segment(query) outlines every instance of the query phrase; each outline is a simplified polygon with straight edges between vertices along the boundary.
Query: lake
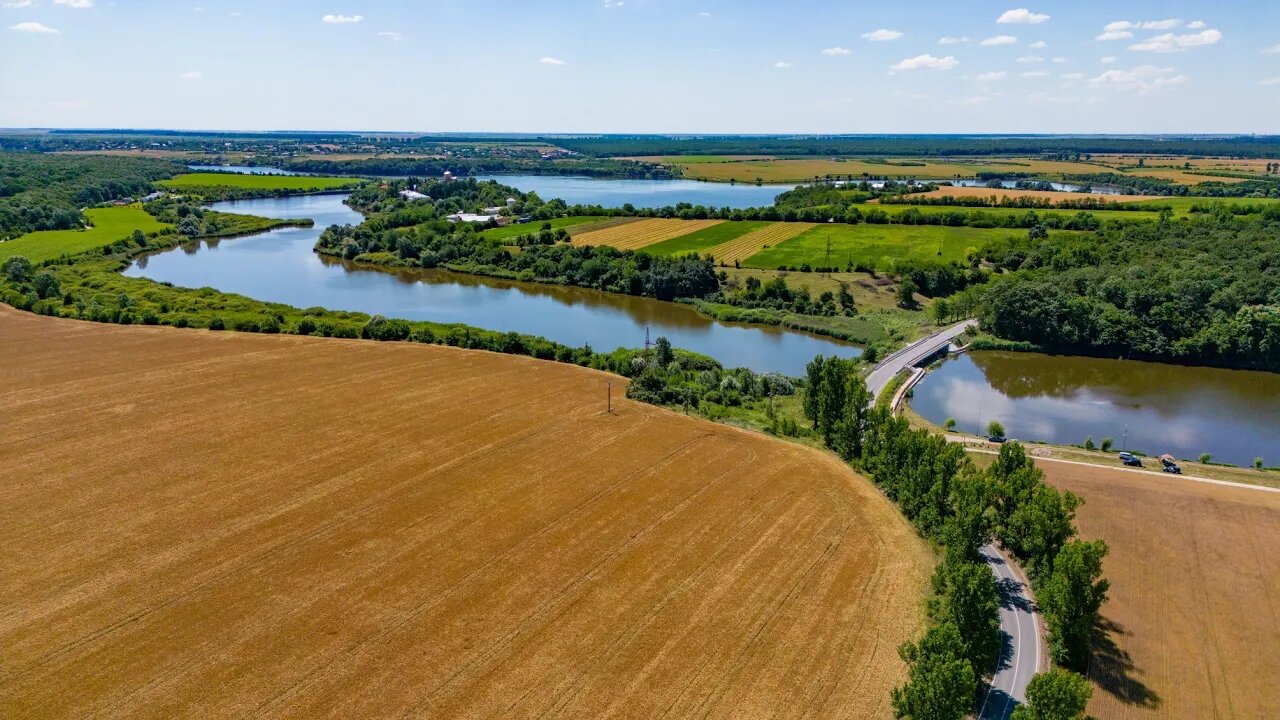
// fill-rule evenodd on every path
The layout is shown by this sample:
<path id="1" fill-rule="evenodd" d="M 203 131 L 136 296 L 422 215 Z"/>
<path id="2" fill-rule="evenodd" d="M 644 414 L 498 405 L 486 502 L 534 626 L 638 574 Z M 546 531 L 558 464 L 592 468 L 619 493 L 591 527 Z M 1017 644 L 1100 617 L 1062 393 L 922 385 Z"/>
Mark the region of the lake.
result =
<path id="1" fill-rule="evenodd" d="M 570 204 L 600 205 L 604 207 L 619 207 L 628 203 L 640 208 L 672 206 L 682 202 L 709 207 L 724 207 L 739 208 L 771 206 L 778 194 L 793 189 L 796 185 L 769 184 L 765 185 L 717 183 L 680 179 L 668 180 L 599 178 L 571 176 L 523 175 L 482 175 L 477 179 L 494 180 L 525 192 L 534 191 L 544 200 L 559 198 Z"/>
<path id="2" fill-rule="evenodd" d="M 438 270 L 403 270 L 391 272 L 357 266 L 317 255 L 312 249 L 322 229 L 333 224 L 358 224 L 363 218 L 341 202 L 346 195 L 330 194 L 224 202 L 213 204 L 211 209 L 280 218 L 313 218 L 314 228 L 281 228 L 249 237 L 195 242 L 137 260 L 124 274 L 193 288 L 206 287 L 300 307 L 318 306 L 408 319 L 467 324 L 486 329 L 533 334 L 576 347 L 587 344 L 600 351 L 643 346 L 647 329 L 652 339 L 665 335 L 675 346 L 712 356 L 728 367 L 744 366 L 757 371 L 775 371 L 794 376 L 803 375 L 805 364 L 818 354 L 854 357 L 862 352 L 857 346 L 810 334 L 770 327 L 725 323 L 701 315 L 689 306 L 587 289 L 505 281 Z"/>
<path id="3" fill-rule="evenodd" d="M 241 174 L 272 175 L 293 176 L 311 175 L 315 173 L 297 172 L 275 167 L 259 166 L 219 165 L 187 165 L 188 169 L 195 171 L 236 173 Z"/>
<path id="4" fill-rule="evenodd" d="M 1082 444 L 1089 435 L 1099 444 L 1104 437 L 1113 437 L 1117 452 L 1125 445 L 1151 455 L 1166 453 L 1191 460 L 1208 451 L 1216 461 L 1248 466 L 1260 455 L 1268 465 L 1280 465 L 1280 374 L 1107 359 L 980 351 L 949 358 L 916 385 L 911 405 L 924 418 L 941 426 L 948 417 L 956 419 L 959 431 L 976 432 L 994 418 L 1002 423 L 1010 437 L 1061 444 Z"/>

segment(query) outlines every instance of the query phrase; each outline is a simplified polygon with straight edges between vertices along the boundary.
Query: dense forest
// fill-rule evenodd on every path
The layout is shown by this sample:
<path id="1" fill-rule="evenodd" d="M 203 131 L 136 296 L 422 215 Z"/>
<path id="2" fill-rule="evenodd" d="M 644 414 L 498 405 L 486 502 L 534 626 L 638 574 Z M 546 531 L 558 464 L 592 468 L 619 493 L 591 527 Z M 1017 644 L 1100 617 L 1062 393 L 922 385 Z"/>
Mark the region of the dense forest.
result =
<path id="1" fill-rule="evenodd" d="M 707 155 L 778 154 L 785 155 L 870 155 L 969 156 L 999 154 L 1046 154 L 1071 157 L 1096 153 L 1114 153 L 1184 155 L 1220 155 L 1267 158 L 1280 157 L 1280 136 L 1204 137 L 1102 137 L 911 135 L 823 136 L 755 136 L 711 135 L 699 137 L 650 135 L 602 135 L 589 137 L 547 137 L 544 141 L 592 156 Z"/>
<path id="2" fill-rule="evenodd" d="M 44 155 L 21 153 L 0 153 L 0 239 L 8 239 L 37 230 L 62 230 L 82 227 L 85 221 L 79 209 L 104 202 L 146 194 L 154 181 L 171 177 L 184 169 L 181 165 L 163 160 L 67 155 Z"/>
<path id="3" fill-rule="evenodd" d="M 1224 210 L 1193 219 L 1107 226 L 1088 237 L 1018 238 L 991 243 L 981 251 L 987 260 L 1010 272 L 986 286 L 979 311 L 984 327 L 999 337 L 1068 353 L 1280 370 L 1280 208 L 1270 208 L 1255 219 L 1240 219 Z"/>

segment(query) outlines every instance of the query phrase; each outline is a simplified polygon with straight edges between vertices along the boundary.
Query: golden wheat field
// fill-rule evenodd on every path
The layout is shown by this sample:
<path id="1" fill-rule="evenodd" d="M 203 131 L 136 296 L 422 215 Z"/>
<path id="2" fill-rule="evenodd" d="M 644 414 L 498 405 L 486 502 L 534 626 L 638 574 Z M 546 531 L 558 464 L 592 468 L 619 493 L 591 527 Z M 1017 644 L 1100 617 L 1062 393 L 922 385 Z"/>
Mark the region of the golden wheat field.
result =
<path id="1" fill-rule="evenodd" d="M 1042 461 L 1048 482 L 1086 498 L 1076 517 L 1082 538 L 1104 538 L 1111 548 L 1103 569 L 1112 586 L 1102 613 L 1103 638 L 1097 643 L 1089 674 L 1096 687 L 1088 711 L 1099 718 L 1130 719 L 1280 718 L 1280 688 L 1274 680 L 1280 672 L 1280 523 L 1280 494 L 1087 466 Z"/>
<path id="2" fill-rule="evenodd" d="M 759 252 L 766 247 L 770 247 L 795 237 L 816 226 L 814 223 L 794 222 L 777 222 L 745 234 L 704 251 L 718 263 L 731 263 L 744 260 Z"/>
<path id="3" fill-rule="evenodd" d="M 905 676 L 895 648 L 918 631 L 932 554 L 887 499 L 828 454 L 622 399 L 623 378 L 568 365 L 439 346 L 105 325 L 35 316 L 0 306 L 0 549 L 0 715 L 6 718 L 433 717 L 719 717 L 889 717 L 889 690 Z M 613 382 L 614 412 L 604 412 L 608 382 Z"/>
<path id="4" fill-rule="evenodd" d="M 656 218 L 642 220 L 574 235 L 572 239 L 573 244 L 583 246 L 608 246 L 623 250 L 635 250 L 703 229 L 724 222 L 720 220 L 688 220 Z"/>

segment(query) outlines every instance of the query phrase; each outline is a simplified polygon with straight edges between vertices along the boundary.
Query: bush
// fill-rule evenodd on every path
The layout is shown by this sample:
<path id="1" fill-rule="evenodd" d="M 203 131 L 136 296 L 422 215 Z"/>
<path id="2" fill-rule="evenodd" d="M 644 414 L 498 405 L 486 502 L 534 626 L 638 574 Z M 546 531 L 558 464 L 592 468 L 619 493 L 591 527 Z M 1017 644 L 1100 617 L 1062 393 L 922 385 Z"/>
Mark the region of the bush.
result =
<path id="1" fill-rule="evenodd" d="M 375 315 L 362 328 L 360 334 L 362 338 L 384 341 L 399 341 L 409 339 L 411 328 L 407 321 L 395 319 L 388 319 L 379 315 Z"/>
<path id="2" fill-rule="evenodd" d="M 1253 467 L 1257 470 L 1262 470 L 1264 465 L 1263 458 L 1260 456 L 1254 458 L 1253 463 Z"/>
<path id="3" fill-rule="evenodd" d="M 946 430 L 954 430 L 956 425 L 956 421 L 954 418 L 948 417 L 943 425 Z"/>
<path id="4" fill-rule="evenodd" d="M 221 316 L 213 316 L 208 323 L 208 329 L 214 331 L 223 331 L 226 327 L 226 322 Z"/>
<path id="5" fill-rule="evenodd" d="M 1207 464 L 1211 462 L 1212 457 L 1211 454 L 1206 452 L 1199 455 L 1199 462 L 1203 464 Z"/>
<path id="6" fill-rule="evenodd" d="M 1087 436 L 1083 446 L 1087 450 L 1095 450 L 1095 445 L 1092 436 Z"/>
<path id="7" fill-rule="evenodd" d="M 993 420 L 989 422 L 987 429 L 989 436 L 1001 437 L 1005 437 L 1005 428 L 999 421 Z"/>
<path id="8" fill-rule="evenodd" d="M 1101 444 L 1101 450 L 1104 452 L 1111 452 L 1113 445 L 1113 438 L 1109 437 L 1103 437 Z"/>
<path id="9" fill-rule="evenodd" d="M 297 323 L 295 327 L 295 333 L 299 335 L 311 335 L 316 331 L 317 327 L 316 322 L 309 317 L 305 317 Z"/>

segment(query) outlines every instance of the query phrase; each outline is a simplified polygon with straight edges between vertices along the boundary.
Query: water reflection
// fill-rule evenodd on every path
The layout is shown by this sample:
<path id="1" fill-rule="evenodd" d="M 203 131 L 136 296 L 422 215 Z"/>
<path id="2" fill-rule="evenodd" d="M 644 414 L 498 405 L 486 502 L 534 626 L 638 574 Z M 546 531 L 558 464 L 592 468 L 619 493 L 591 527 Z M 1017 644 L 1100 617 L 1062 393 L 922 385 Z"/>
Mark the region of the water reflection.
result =
<path id="1" fill-rule="evenodd" d="M 916 387 L 912 407 L 935 424 L 953 417 L 961 430 L 974 432 L 993 419 L 1002 422 L 1012 437 L 1075 445 L 1092 436 L 1096 442 L 1110 435 L 1120 449 L 1127 429 L 1127 447 L 1153 454 L 1168 452 L 1187 459 L 1208 451 L 1217 460 L 1248 466 L 1256 455 L 1280 465 L 1280 374 L 1089 358 L 1064 357 L 1025 353 L 977 352 L 947 360 Z"/>
<path id="2" fill-rule="evenodd" d="M 312 228 L 283 228 L 249 237 L 198 242 L 140 259 L 125 273 L 185 287 L 208 287 L 299 307 L 318 306 L 405 318 L 464 323 L 481 328 L 534 334 L 577 347 L 588 343 L 597 350 L 642 346 L 648 329 L 651 337 L 665 335 L 677 346 L 714 357 L 727 365 L 801 375 L 807 362 L 819 354 L 853 357 L 861 352 L 856 346 L 809 334 L 776 328 L 717 322 L 699 314 L 689 306 L 586 289 L 491 279 L 439 270 L 404 269 L 391 271 L 361 267 L 315 254 L 312 249 L 321 229 L 331 224 L 356 224 L 363 218 L 341 203 L 341 195 L 318 195 L 218 203 L 213 209 L 275 217 L 311 217 L 317 223 Z"/>

